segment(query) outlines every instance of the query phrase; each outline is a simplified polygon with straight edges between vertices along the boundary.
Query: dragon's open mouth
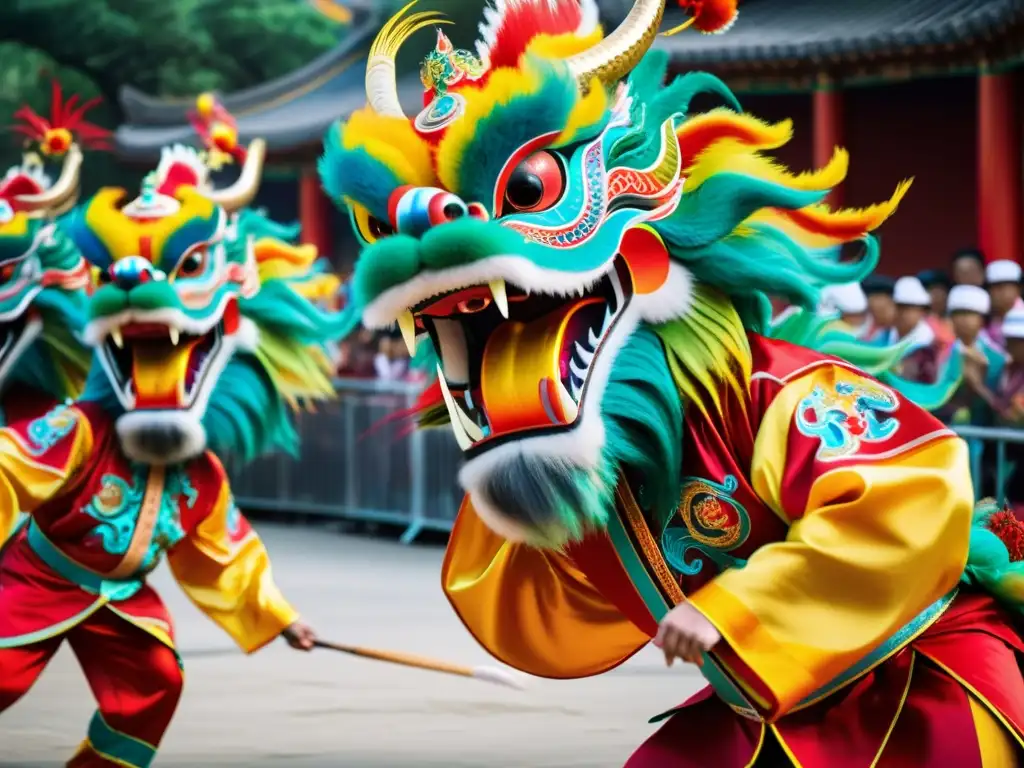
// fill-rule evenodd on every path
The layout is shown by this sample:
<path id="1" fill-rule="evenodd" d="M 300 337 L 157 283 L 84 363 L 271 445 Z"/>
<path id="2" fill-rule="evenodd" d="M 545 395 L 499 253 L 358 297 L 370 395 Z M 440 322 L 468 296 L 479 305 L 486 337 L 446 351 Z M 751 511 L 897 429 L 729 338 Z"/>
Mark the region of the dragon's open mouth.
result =
<path id="1" fill-rule="evenodd" d="M 212 385 L 211 372 L 213 362 L 223 350 L 224 325 L 223 320 L 203 334 L 190 334 L 163 323 L 153 322 L 131 322 L 111 331 L 99 347 L 102 358 L 123 405 L 134 409 L 178 409 L 191 407 L 202 392 Z"/>
<path id="2" fill-rule="evenodd" d="M 416 332 L 428 332 L 439 354 L 439 381 L 457 440 L 465 452 L 494 446 L 513 435 L 520 437 L 537 432 L 569 428 L 576 422 L 591 384 L 596 363 L 609 336 L 633 295 L 630 273 L 623 260 L 617 257 L 611 269 L 590 288 L 581 288 L 571 296 L 530 293 L 500 280 L 435 296 L 412 309 Z"/>

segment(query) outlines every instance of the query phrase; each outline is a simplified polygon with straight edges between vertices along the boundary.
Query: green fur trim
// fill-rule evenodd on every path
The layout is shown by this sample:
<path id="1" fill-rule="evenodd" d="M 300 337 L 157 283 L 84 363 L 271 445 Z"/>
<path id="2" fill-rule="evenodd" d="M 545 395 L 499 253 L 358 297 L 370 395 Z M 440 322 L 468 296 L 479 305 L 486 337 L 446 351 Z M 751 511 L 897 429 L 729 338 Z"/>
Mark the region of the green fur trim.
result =
<path id="1" fill-rule="evenodd" d="M 402 183 L 390 169 L 362 148 L 344 149 L 341 140 L 341 128 L 336 124 L 327 130 L 324 141 L 324 153 L 318 161 L 318 171 L 325 191 L 340 209 L 344 209 L 346 198 L 357 199 L 377 217 L 383 220 L 388 219 L 388 202 L 392 191 Z"/>

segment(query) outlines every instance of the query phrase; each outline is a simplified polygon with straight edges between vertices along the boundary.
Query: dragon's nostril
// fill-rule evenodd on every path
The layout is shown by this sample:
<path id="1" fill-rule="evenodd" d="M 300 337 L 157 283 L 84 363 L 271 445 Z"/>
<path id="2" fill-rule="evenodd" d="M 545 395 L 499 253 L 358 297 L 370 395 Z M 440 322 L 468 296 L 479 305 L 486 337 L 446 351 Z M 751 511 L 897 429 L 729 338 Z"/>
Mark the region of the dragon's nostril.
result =
<path id="1" fill-rule="evenodd" d="M 468 211 L 465 205 L 460 202 L 453 202 L 446 203 L 442 211 L 445 218 L 450 221 L 458 219 L 468 214 Z"/>

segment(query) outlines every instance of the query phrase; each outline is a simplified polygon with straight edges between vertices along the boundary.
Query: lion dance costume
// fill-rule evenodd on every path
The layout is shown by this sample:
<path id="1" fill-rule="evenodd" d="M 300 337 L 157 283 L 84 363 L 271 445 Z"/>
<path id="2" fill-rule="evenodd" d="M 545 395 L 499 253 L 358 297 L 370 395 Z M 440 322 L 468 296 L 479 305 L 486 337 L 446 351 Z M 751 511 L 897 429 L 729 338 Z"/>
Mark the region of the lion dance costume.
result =
<path id="1" fill-rule="evenodd" d="M 0 432 L 0 538 L 8 538 L 0 559 L 0 711 L 12 704 L 29 688 L 65 639 L 76 653 L 99 704 L 86 738 L 70 766 L 149 766 L 177 704 L 183 681 L 170 615 L 145 578 L 165 554 L 176 579 L 195 604 L 249 653 L 264 646 L 298 619 L 274 584 L 266 549 L 233 503 L 226 475 L 214 453 L 230 453 L 245 460 L 271 448 L 295 448 L 290 406 L 331 395 L 323 344 L 337 335 L 337 319 L 318 310 L 303 293 L 312 263 L 257 251 L 229 222 L 229 215 L 249 203 L 255 193 L 262 154 L 251 149 L 237 182 L 226 189 L 200 191 L 185 177 L 180 185 L 147 182 L 140 196 L 125 205 L 125 191 L 106 188 L 77 210 L 64 226 L 87 259 L 102 270 L 101 284 L 88 299 L 85 336 L 95 355 L 83 395 L 37 418 L 13 422 Z M 19 509 L 29 513 L 25 522 L 7 537 Z"/>
<path id="2" fill-rule="evenodd" d="M 459 478 L 467 491 L 443 563 L 443 588 L 464 625 L 491 654 L 522 671 L 555 679 L 597 675 L 622 663 L 652 640 L 665 613 L 687 600 L 724 638 L 702 660 L 708 686 L 677 709 L 629 761 L 630 768 L 731 767 L 792 764 L 810 768 L 1012 765 L 1024 725 L 1024 686 L 1017 660 L 1024 646 L 1012 623 L 1024 597 L 1019 529 L 1005 513 L 982 506 L 975 514 L 966 448 L 949 430 L 901 393 L 846 360 L 768 337 L 771 293 L 813 309 L 819 287 L 862 279 L 878 258 L 872 231 L 894 211 L 907 183 L 889 201 L 860 210 L 831 210 L 821 202 L 846 173 L 847 154 L 838 149 L 826 168 L 793 175 L 767 155 L 790 139 L 791 123 L 767 124 L 743 112 L 726 86 L 706 73 L 690 73 L 663 84 L 668 58 L 649 49 L 663 17 L 662 0 L 637 0 L 621 25 L 603 38 L 591 3 L 505 0 L 490 10 L 476 54 L 454 48 L 442 34 L 421 71 L 426 89 L 423 110 L 407 118 L 397 96 L 394 59 L 401 43 L 436 17 L 406 9 L 382 29 L 367 62 L 367 107 L 329 131 L 321 171 L 326 190 L 348 209 L 364 246 L 352 277 L 352 311 L 373 328 L 398 323 L 411 346 L 430 343 L 438 354 L 437 379 L 423 397 L 423 424 L 449 422 L 467 459 Z M 704 32 L 727 25 L 736 3 L 686 3 Z M 833 256 L 838 245 L 861 240 L 865 258 L 851 263 Z M 711 93 L 724 105 L 696 115 L 688 108 L 695 95 Z"/>

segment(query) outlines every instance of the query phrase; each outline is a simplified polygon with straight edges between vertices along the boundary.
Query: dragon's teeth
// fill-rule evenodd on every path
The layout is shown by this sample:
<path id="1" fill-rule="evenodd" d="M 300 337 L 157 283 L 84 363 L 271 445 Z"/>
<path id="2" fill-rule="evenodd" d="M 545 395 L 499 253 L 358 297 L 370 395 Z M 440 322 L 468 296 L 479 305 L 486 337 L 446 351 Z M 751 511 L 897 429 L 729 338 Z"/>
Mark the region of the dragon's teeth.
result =
<path id="1" fill-rule="evenodd" d="M 437 365 L 438 380 L 442 391 L 443 398 L 449 413 L 452 429 L 458 444 L 461 450 L 466 452 L 472 445 L 473 441 L 467 433 L 459 416 L 461 412 L 454 400 L 449 390 L 440 365 Z"/>
<path id="2" fill-rule="evenodd" d="M 172 345 L 176 346 L 179 342 L 180 338 L 180 332 L 178 328 L 171 326 L 169 329 L 169 334 Z"/>
<path id="3" fill-rule="evenodd" d="M 505 280 L 501 279 L 496 279 L 489 282 L 489 286 L 495 303 L 505 320 L 509 318 L 509 310 L 507 292 Z"/>
<path id="4" fill-rule="evenodd" d="M 580 360 L 585 366 L 589 366 L 593 359 L 594 355 L 593 351 L 589 350 L 580 343 L 576 342 L 575 347 L 575 351 Z"/>
<path id="5" fill-rule="evenodd" d="M 575 376 L 581 380 L 585 380 L 586 376 L 586 369 L 582 367 L 577 363 L 575 359 L 570 359 L 570 370 Z"/>
<path id="6" fill-rule="evenodd" d="M 119 329 L 114 329 L 109 333 L 115 345 L 119 348 L 123 348 L 124 344 L 123 337 Z"/>
<path id="7" fill-rule="evenodd" d="M 410 357 L 414 357 L 416 350 L 416 335 L 415 320 L 411 311 L 406 310 L 398 317 L 398 324 L 404 341 L 409 353 Z"/>

